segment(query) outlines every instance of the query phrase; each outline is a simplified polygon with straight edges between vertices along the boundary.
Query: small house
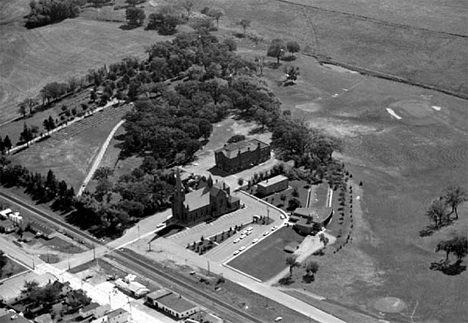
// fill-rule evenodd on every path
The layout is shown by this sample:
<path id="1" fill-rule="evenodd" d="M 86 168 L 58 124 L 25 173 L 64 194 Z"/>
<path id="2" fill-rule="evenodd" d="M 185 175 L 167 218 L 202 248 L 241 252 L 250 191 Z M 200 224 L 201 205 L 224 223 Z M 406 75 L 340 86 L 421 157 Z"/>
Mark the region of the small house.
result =
<path id="1" fill-rule="evenodd" d="M 0 220 L 0 233 L 10 233 L 15 231 L 16 227 L 16 225 L 13 221 L 9 220 Z"/>

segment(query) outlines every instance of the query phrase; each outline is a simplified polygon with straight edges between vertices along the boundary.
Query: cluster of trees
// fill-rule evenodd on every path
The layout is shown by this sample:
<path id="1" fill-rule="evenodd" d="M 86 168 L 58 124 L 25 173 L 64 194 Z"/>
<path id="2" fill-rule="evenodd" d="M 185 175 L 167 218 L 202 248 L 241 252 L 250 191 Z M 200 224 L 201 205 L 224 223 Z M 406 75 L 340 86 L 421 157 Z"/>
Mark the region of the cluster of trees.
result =
<path id="1" fill-rule="evenodd" d="M 28 28 L 35 28 L 54 23 L 56 23 L 68 18 L 74 18 L 78 16 L 80 12 L 80 5 L 84 5 L 82 0 L 44 0 L 34 1 L 34 0 L 29 3 L 31 11 L 26 17 L 26 21 L 25 26 Z"/>
<path id="2" fill-rule="evenodd" d="M 62 210 L 68 210 L 72 207 L 75 194 L 73 188 L 68 186 L 66 182 L 58 180 L 52 170 L 49 170 L 46 177 L 39 173 L 32 173 L 26 168 L 20 165 L 12 165 L 9 160 L 2 156 L 0 159 L 0 184 L 6 187 L 10 187 L 15 186 L 24 188 L 26 193 L 30 195 L 35 200 L 42 203 L 53 201 L 54 208 Z"/>
<path id="3" fill-rule="evenodd" d="M 8 258 L 7 257 L 3 252 L 4 251 L 0 250 L 0 278 L 2 275 L 2 271 L 4 267 L 5 267 L 8 262 Z"/>
<path id="4" fill-rule="evenodd" d="M 0 135 L 0 154 L 4 154 L 9 151 L 12 147 L 12 143 L 8 135 L 6 135 L 3 139 Z"/>
<path id="5" fill-rule="evenodd" d="M 42 305 L 44 309 L 50 310 L 53 316 L 64 314 L 62 313 L 52 313 L 52 305 L 63 299 L 67 298 L 65 302 L 68 306 L 68 312 L 74 312 L 83 307 L 91 303 L 91 299 L 87 296 L 85 291 L 81 290 L 73 290 L 65 294 L 63 288 L 63 284 L 58 282 L 50 282 L 44 286 L 40 286 L 37 281 L 34 280 L 30 281 L 26 281 L 21 292 L 27 295 L 27 309 L 32 309 Z M 33 317 L 35 315 L 26 311 L 26 317 Z"/>
<path id="6" fill-rule="evenodd" d="M 437 270 L 441 271 L 446 274 L 453 275 L 459 274 L 463 271 L 466 270 L 466 266 L 462 266 L 461 264 L 463 260 L 468 254 L 468 238 L 465 236 L 454 235 L 451 239 L 447 240 L 441 241 L 437 244 L 435 251 L 438 252 L 442 251 L 445 252 L 445 258 L 438 262 L 433 262 L 430 267 L 433 270 Z M 449 259 L 450 254 L 453 254 L 456 258 L 455 262 L 451 263 Z"/>
<path id="7" fill-rule="evenodd" d="M 429 208 L 425 214 L 429 219 L 433 225 L 432 229 L 437 230 L 451 223 L 451 221 L 458 219 L 458 206 L 464 202 L 468 201 L 468 196 L 466 192 L 462 187 L 458 186 L 448 186 L 444 191 L 444 195 L 433 201 Z M 455 218 L 453 220 L 451 216 L 453 214 L 455 214 Z"/>
<path id="8" fill-rule="evenodd" d="M 24 123 L 23 130 L 20 134 L 20 143 L 26 143 L 30 141 L 35 138 L 38 134 L 39 133 L 39 129 L 38 127 L 34 125 L 29 127 L 26 123 Z"/>
<path id="9" fill-rule="evenodd" d="M 300 46 L 298 42 L 296 41 L 291 41 L 285 42 L 284 40 L 280 39 L 273 39 L 267 51 L 267 56 L 276 58 L 279 65 L 280 61 L 280 58 L 281 60 L 284 56 L 285 58 L 286 50 L 290 53 L 292 58 L 294 58 L 294 54 L 300 51 Z"/>
<path id="10" fill-rule="evenodd" d="M 134 169 L 131 174 L 122 175 L 115 184 L 109 179 L 113 172 L 107 168 L 98 170 L 95 175 L 98 184 L 94 193 L 85 191 L 83 195 L 75 198 L 73 204 L 75 208 L 68 220 L 84 229 L 88 229 L 96 236 L 107 236 L 116 237 L 122 234 L 124 230 L 134 224 L 136 220 L 164 209 L 170 205 L 170 199 L 174 193 L 175 180 L 173 172 L 166 172 L 161 169 L 162 165 L 158 165 L 154 159 L 150 156 L 145 158 L 143 164 L 139 167 Z"/>
<path id="11" fill-rule="evenodd" d="M 309 282 L 314 281 L 315 279 L 315 274 L 318 272 L 319 266 L 317 262 L 311 260 L 303 264 L 303 267 L 306 272 L 304 276 L 304 281 Z M 287 282 L 291 282 L 294 268 L 302 267 L 301 266 L 301 264 L 297 261 L 297 257 L 293 255 L 286 258 L 285 262 L 288 267 L 290 272 L 289 276 L 285 279 L 280 280 L 280 282 L 287 283 Z"/>

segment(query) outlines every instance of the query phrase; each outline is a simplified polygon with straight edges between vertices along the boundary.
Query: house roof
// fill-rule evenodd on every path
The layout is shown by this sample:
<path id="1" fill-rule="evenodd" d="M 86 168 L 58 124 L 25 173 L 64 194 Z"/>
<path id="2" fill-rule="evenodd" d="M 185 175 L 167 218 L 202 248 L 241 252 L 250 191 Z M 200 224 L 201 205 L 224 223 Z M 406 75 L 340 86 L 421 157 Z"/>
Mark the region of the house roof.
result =
<path id="1" fill-rule="evenodd" d="M 81 311 L 87 313 L 85 312 L 91 311 L 101 306 L 100 305 L 100 304 L 93 302 L 89 304 L 84 307 L 83 307 Z"/>
<path id="2" fill-rule="evenodd" d="M 129 290 L 135 293 L 139 291 L 140 290 L 148 290 L 145 286 L 137 282 L 131 282 L 128 286 Z"/>
<path id="3" fill-rule="evenodd" d="M 30 226 L 33 230 L 40 231 L 45 234 L 48 235 L 54 233 L 55 231 L 48 227 L 44 225 L 34 221 L 32 222 L 30 222 Z"/>
<path id="4" fill-rule="evenodd" d="M 8 220 L 0 220 L 0 226 L 5 227 L 10 227 L 15 225 L 16 224 L 12 221 L 7 219 Z"/>
<path id="5" fill-rule="evenodd" d="M 285 180 L 288 180 L 288 178 L 282 175 L 278 175 L 274 177 L 263 181 L 257 184 L 258 186 L 267 187 L 276 184 Z"/>
<path id="6" fill-rule="evenodd" d="M 330 217 L 332 213 L 332 208 L 328 207 L 318 209 L 316 208 L 297 208 L 294 212 L 294 214 L 303 218 L 308 218 L 310 217 L 312 219 L 313 223 L 322 223 Z"/>
<path id="7" fill-rule="evenodd" d="M 31 321 L 15 313 L 9 313 L 0 317 L 0 323 L 30 323 Z"/>
<path id="8" fill-rule="evenodd" d="M 161 297 L 167 295 L 171 293 L 171 291 L 167 289 L 163 288 L 161 288 L 146 295 L 147 298 L 154 300 L 156 300 Z"/>
<path id="9" fill-rule="evenodd" d="M 157 302 L 174 311 L 180 313 L 182 313 L 197 307 L 197 305 L 188 300 L 184 298 L 179 294 L 173 293 L 171 291 L 171 293 L 161 297 L 157 299 Z"/>
<path id="10" fill-rule="evenodd" d="M 50 314 L 42 314 L 34 319 L 35 322 L 38 323 L 50 323 L 54 322 Z"/>
<path id="11" fill-rule="evenodd" d="M 232 159 L 237 157 L 239 153 L 242 154 L 246 152 L 255 150 L 259 147 L 262 149 L 269 146 L 269 145 L 257 139 L 254 139 L 246 141 L 246 140 L 235 143 L 228 144 L 224 146 L 224 147 L 214 151 L 216 152 L 214 153 L 223 153 L 227 158 Z"/>
<path id="12" fill-rule="evenodd" d="M 0 300 L 2 299 L 6 301 L 12 300 L 20 295 L 26 281 L 34 281 L 38 282 L 40 286 L 44 286 L 51 282 L 58 280 L 53 274 L 47 273 L 40 275 L 33 272 L 28 272 L 23 274 L 22 274 L 4 281 L 0 289 Z"/>
<path id="13" fill-rule="evenodd" d="M 115 310 L 106 314 L 108 318 L 112 318 L 126 313 L 129 314 L 128 311 L 125 310 L 121 308 L 119 308 Z"/>

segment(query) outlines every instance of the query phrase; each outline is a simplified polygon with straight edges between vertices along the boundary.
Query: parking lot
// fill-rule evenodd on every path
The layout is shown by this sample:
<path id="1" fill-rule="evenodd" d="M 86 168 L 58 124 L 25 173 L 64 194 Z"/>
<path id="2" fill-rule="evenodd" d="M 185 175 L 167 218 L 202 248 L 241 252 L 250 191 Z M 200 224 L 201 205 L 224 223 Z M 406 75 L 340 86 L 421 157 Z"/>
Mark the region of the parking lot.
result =
<path id="1" fill-rule="evenodd" d="M 242 231 L 246 230 L 247 228 L 251 227 L 251 234 L 245 236 L 245 238 L 241 239 L 242 232 L 237 233 L 224 241 L 214 248 L 206 253 L 205 256 L 217 262 L 221 263 L 226 261 L 233 257 L 235 251 L 243 247 L 246 249 L 253 244 L 254 239 L 260 239 L 264 237 L 265 232 L 271 233 L 273 227 L 280 227 L 286 219 L 280 219 L 284 214 L 272 207 L 268 207 L 264 202 L 241 192 L 237 192 L 232 195 L 240 198 L 245 207 L 231 213 L 225 215 L 210 223 L 203 223 L 174 235 L 168 238 L 178 244 L 185 247 L 188 244 L 200 240 L 201 236 L 207 238 L 240 224 L 247 225 Z M 252 223 L 253 215 L 268 216 L 270 220 L 266 226 L 259 223 Z M 236 239 L 240 240 L 236 243 L 233 243 Z"/>

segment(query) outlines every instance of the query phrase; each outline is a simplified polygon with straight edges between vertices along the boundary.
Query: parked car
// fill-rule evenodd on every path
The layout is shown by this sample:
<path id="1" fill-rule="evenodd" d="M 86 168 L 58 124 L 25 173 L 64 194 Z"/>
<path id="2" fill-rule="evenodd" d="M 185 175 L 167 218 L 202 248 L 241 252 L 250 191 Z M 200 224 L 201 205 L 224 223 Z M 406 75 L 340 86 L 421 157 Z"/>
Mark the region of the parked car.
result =
<path id="1" fill-rule="evenodd" d="M 257 238 L 255 238 L 252 242 L 253 244 L 257 243 L 259 239 Z"/>
<path id="2" fill-rule="evenodd" d="M 239 251 L 242 251 L 246 249 L 246 246 L 243 246 L 239 248 Z"/>
<path id="3" fill-rule="evenodd" d="M 238 238 L 233 241 L 234 244 L 239 242 L 241 240 Z"/>
<path id="4" fill-rule="evenodd" d="M 235 255 L 239 254 L 240 251 L 238 250 L 236 250 L 232 253 Z"/>
<path id="5" fill-rule="evenodd" d="M 267 231 L 262 235 L 266 236 L 271 232 L 269 231 Z"/>

